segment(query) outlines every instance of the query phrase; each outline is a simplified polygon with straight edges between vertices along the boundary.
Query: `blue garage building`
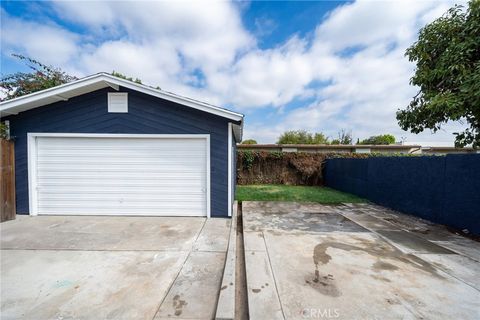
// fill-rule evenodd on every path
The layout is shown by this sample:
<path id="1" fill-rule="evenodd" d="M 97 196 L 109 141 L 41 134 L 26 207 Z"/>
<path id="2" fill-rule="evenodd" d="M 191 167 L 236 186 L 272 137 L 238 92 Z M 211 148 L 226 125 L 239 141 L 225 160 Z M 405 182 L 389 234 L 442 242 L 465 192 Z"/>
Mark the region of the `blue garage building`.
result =
<path id="1" fill-rule="evenodd" d="M 0 103 L 1 121 L 8 121 L 12 138 L 15 144 L 16 205 L 18 214 L 41 215 L 45 214 L 102 215 L 193 216 L 226 217 L 231 215 L 235 182 L 235 146 L 242 138 L 243 115 L 225 109 L 119 78 L 105 73 L 100 73 L 66 84 Z"/>

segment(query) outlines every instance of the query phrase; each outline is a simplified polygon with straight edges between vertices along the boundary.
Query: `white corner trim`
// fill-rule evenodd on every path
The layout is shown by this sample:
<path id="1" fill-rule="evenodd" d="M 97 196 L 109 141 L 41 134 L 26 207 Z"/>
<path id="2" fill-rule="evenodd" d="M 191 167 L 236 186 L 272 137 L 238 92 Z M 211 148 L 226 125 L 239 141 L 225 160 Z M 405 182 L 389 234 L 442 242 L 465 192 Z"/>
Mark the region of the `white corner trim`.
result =
<path id="1" fill-rule="evenodd" d="M 29 206 L 29 214 L 33 216 L 38 215 L 37 187 L 37 140 L 35 134 L 27 133 L 27 145 L 28 177 Z"/>
<path id="2" fill-rule="evenodd" d="M 206 184 L 207 188 L 206 197 L 206 204 L 207 218 L 211 218 L 211 163 L 210 142 L 210 134 L 206 134 L 208 135 L 205 135 L 206 143 L 206 151 L 207 155 L 206 164 L 206 173 L 207 177 Z"/>
<path id="3" fill-rule="evenodd" d="M 159 138 L 180 139 L 185 138 L 204 139 L 206 143 L 206 210 L 207 218 L 211 218 L 211 164 L 210 141 L 210 134 L 103 134 L 97 133 L 93 134 L 87 133 L 27 133 L 28 181 L 29 209 L 29 214 L 33 216 L 38 215 L 37 174 L 37 137 L 73 137 L 96 138 L 153 138 L 151 139 Z"/>
<path id="4" fill-rule="evenodd" d="M 233 204 L 232 200 L 233 196 L 232 183 L 232 169 L 233 165 L 232 160 L 232 135 L 233 131 L 232 124 L 230 121 L 228 124 L 228 178 L 228 216 L 231 217 L 232 215 L 232 208 Z"/>

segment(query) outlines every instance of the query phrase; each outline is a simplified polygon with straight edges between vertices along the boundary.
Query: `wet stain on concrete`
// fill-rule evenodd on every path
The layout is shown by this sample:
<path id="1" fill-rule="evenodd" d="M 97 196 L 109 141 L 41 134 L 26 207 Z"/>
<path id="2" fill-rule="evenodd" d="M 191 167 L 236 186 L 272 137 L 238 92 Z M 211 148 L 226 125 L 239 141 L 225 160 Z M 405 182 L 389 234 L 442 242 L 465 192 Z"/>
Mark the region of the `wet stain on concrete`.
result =
<path id="1" fill-rule="evenodd" d="M 380 271 L 383 270 L 395 270 L 399 269 L 398 267 L 394 265 L 383 261 L 379 260 L 373 264 L 373 269 Z"/>
<path id="2" fill-rule="evenodd" d="M 430 232 L 430 230 L 428 229 L 419 229 L 413 228 L 415 229 L 411 229 L 409 230 L 416 233 L 425 234 L 429 234 Z"/>
<path id="3" fill-rule="evenodd" d="M 249 212 L 254 211 L 258 212 L 262 212 L 268 215 L 273 214 L 288 214 L 292 212 L 319 212 L 324 213 L 333 212 L 339 205 L 322 205 L 317 203 L 313 203 L 287 202 L 276 201 L 274 202 L 265 201 L 263 202 L 258 202 L 247 204 L 246 208 Z"/>
<path id="4" fill-rule="evenodd" d="M 338 231 L 345 232 L 368 232 L 368 230 L 347 218 L 335 212 L 325 212 L 293 211 L 282 213 L 278 213 L 265 214 L 265 212 L 258 211 L 249 215 L 247 223 L 247 231 L 288 231 L 289 233 L 302 232 L 334 232 Z M 257 234 L 260 238 L 263 235 Z"/>
<path id="5" fill-rule="evenodd" d="M 175 316 L 180 316 L 182 313 L 184 305 L 185 307 L 188 303 L 184 300 L 181 300 L 179 295 L 175 295 L 173 299 L 173 306 L 175 310 Z"/>
<path id="6" fill-rule="evenodd" d="M 340 222 L 340 223 L 351 222 L 352 222 L 352 221 L 344 216 L 342 216 L 342 218 Z"/>
<path id="7" fill-rule="evenodd" d="M 329 274 L 325 276 L 321 276 L 317 268 L 314 274 L 313 280 L 310 275 L 305 279 L 305 283 L 311 287 L 315 289 L 322 294 L 333 297 L 338 297 L 342 295 L 335 283 L 333 275 Z"/>
<path id="8" fill-rule="evenodd" d="M 333 276 L 329 274 L 321 276 L 320 267 L 329 263 L 332 258 L 327 252 L 328 248 L 333 248 L 348 251 L 357 251 L 364 252 L 378 259 L 371 268 L 374 272 L 389 271 L 394 271 L 400 268 L 390 262 L 395 261 L 402 263 L 408 264 L 437 278 L 445 278 L 438 273 L 437 269 L 431 264 L 411 254 L 405 254 L 396 248 L 385 243 L 372 242 L 360 237 L 353 237 L 359 242 L 359 245 L 355 245 L 337 242 L 328 240 L 315 246 L 313 253 L 313 260 L 315 268 L 314 273 L 314 277 L 307 276 L 306 283 L 323 294 L 335 297 L 342 295 L 334 283 Z M 387 278 L 379 278 L 378 280 L 390 282 Z M 384 261 L 387 259 L 390 261 Z"/>
<path id="9" fill-rule="evenodd" d="M 404 247 L 408 248 L 417 252 L 429 253 L 446 254 L 455 254 L 454 252 L 448 249 L 417 236 L 413 233 L 401 230 L 379 230 L 378 233 L 391 241 Z"/>
<path id="10" fill-rule="evenodd" d="M 326 264 L 331 260 L 331 256 L 326 252 L 328 248 L 335 248 L 347 251 L 356 250 L 363 250 L 362 248 L 355 246 L 347 244 L 334 242 L 325 242 L 318 244 L 314 249 L 313 257 L 314 263 L 318 268 L 319 263 L 320 264 Z"/>
<path id="11" fill-rule="evenodd" d="M 398 225 L 399 221 L 397 219 L 389 217 L 384 217 L 383 219 L 390 222 L 395 223 L 397 223 Z"/>
<path id="12" fill-rule="evenodd" d="M 396 299 L 386 298 L 386 302 L 391 305 L 397 305 L 401 304 L 399 300 L 398 302 L 398 299 Z"/>
<path id="13" fill-rule="evenodd" d="M 376 275 L 371 275 L 371 276 L 373 279 L 385 282 L 391 282 L 391 280 L 382 276 Z"/>

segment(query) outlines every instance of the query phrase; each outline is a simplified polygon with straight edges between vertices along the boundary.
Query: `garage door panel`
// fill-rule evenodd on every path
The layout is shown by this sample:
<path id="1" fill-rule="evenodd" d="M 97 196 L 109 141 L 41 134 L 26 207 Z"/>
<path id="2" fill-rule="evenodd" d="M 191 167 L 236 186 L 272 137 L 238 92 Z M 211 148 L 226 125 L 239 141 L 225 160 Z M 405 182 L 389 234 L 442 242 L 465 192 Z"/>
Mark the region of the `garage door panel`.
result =
<path id="1" fill-rule="evenodd" d="M 200 195 L 204 196 L 205 192 L 203 190 L 199 189 L 194 190 L 193 188 L 189 190 L 186 188 L 179 187 L 171 188 L 173 187 L 157 188 L 145 188 L 145 190 L 128 190 L 128 188 L 123 188 L 119 187 L 115 188 L 85 188 L 77 190 L 71 187 L 69 188 L 51 188 L 45 191 L 45 188 L 41 188 L 37 193 L 41 196 L 39 200 L 43 200 L 43 197 L 47 197 L 50 195 L 54 195 L 60 197 L 71 197 L 78 198 L 84 195 L 89 196 L 93 196 L 96 194 L 113 194 L 119 199 L 127 197 L 146 198 L 146 199 L 158 197 L 170 197 L 177 196 L 181 198 L 187 195 Z"/>
<path id="2" fill-rule="evenodd" d="M 198 161 L 193 158 L 191 159 L 186 158 L 182 159 L 154 159 L 150 160 L 142 159 L 115 158 L 105 157 L 100 158 L 97 160 L 88 159 L 56 160 L 42 160 L 38 161 L 39 166 L 46 168 L 60 166 L 68 167 L 77 166 L 82 166 L 84 165 L 95 168 L 100 165 L 117 166 L 117 170 L 122 170 L 127 169 L 131 170 L 135 169 L 140 170 L 135 167 L 131 168 L 124 168 L 123 166 L 153 165 L 157 166 L 162 165 L 167 166 L 171 166 L 175 168 L 180 169 L 194 165 L 199 168 Z"/>
<path id="3" fill-rule="evenodd" d="M 63 189 L 63 187 L 67 187 L 86 186 L 91 188 L 100 187 L 98 188 L 111 187 L 117 187 L 120 183 L 120 187 L 137 187 L 139 188 L 155 186 L 164 187 L 174 187 L 176 186 L 184 188 L 193 187 L 200 187 L 203 185 L 202 181 L 192 181 L 188 179 L 177 179 L 168 181 L 164 180 L 160 181 L 157 179 L 134 179 L 136 180 L 120 178 L 108 180 L 100 178 L 94 178 L 92 179 L 83 179 L 85 180 L 78 179 L 74 181 L 73 179 L 39 179 L 41 180 L 37 185 L 40 191 L 41 190 L 48 187 L 55 187 L 59 190 Z"/>
<path id="4" fill-rule="evenodd" d="M 188 194 L 188 199 L 185 199 L 183 195 L 172 194 L 161 194 L 163 195 L 154 194 L 142 196 L 119 196 L 116 194 L 82 194 L 74 195 L 42 194 L 42 200 L 39 202 L 40 206 L 50 204 L 50 201 L 55 201 L 55 203 L 71 203 L 75 201 L 91 201 L 93 200 L 105 202 L 112 201 L 117 202 L 119 201 L 125 203 L 129 202 L 134 203 L 140 202 L 144 203 L 146 202 L 150 203 L 159 202 L 177 202 L 181 201 L 187 203 L 198 203 L 203 200 L 203 194 L 199 193 L 195 194 Z"/>
<path id="5" fill-rule="evenodd" d="M 46 176 L 47 174 L 54 173 L 62 174 L 63 173 L 69 174 L 80 173 L 89 173 L 100 174 L 109 172 L 112 173 L 124 172 L 127 174 L 158 173 L 162 174 L 166 170 L 159 170 L 157 166 L 143 166 L 141 171 L 131 171 L 119 170 L 116 166 L 112 165 L 98 165 L 86 166 L 81 168 L 73 166 L 74 172 L 72 172 L 72 166 L 63 165 L 61 166 L 36 166 L 39 170 L 39 176 Z M 195 169 L 188 168 L 175 166 L 176 167 L 171 166 L 169 170 L 166 174 L 170 174 L 175 175 L 180 177 L 182 173 L 194 173 L 199 172 L 205 175 L 205 170 L 200 171 Z"/>
<path id="6" fill-rule="evenodd" d="M 181 151 L 201 153 L 203 149 L 204 139 L 186 139 L 183 141 L 178 141 L 178 139 L 172 139 L 168 140 L 164 139 L 163 145 L 159 145 L 154 141 L 142 141 L 142 146 L 134 145 L 134 143 L 138 143 L 138 139 L 106 138 L 85 138 L 88 139 L 110 139 L 107 145 L 103 143 L 104 141 L 91 142 L 86 140 L 80 141 L 84 138 L 67 138 L 70 139 L 79 139 L 74 146 L 69 147 L 68 152 L 72 153 L 85 151 L 105 153 L 106 152 L 125 153 L 126 151 L 149 152 L 162 152 L 172 150 Z M 46 142 L 40 142 L 36 144 L 46 152 L 53 151 L 61 151 L 69 144 L 62 141 L 50 141 Z M 129 145 L 128 150 L 123 149 L 127 143 Z"/>
<path id="7" fill-rule="evenodd" d="M 109 150 L 101 149 L 96 149 L 89 150 L 85 148 L 77 150 L 68 150 L 68 153 L 63 149 L 42 149 L 39 155 L 44 156 L 52 156 L 65 158 L 74 157 L 89 157 L 90 155 L 101 156 L 122 156 L 137 157 L 142 156 L 152 158 L 159 157 L 161 152 L 163 156 L 172 157 L 182 157 L 180 156 L 192 157 L 201 156 L 204 152 L 204 148 L 194 146 L 190 149 L 185 149 L 167 148 L 163 149 L 153 148 L 145 152 L 141 152 L 145 150 L 134 149 L 136 150 L 131 149 L 126 152 L 123 150 L 107 149 Z M 136 154 L 130 152 L 135 150 Z M 88 154 L 84 153 L 88 150 Z"/>
<path id="8" fill-rule="evenodd" d="M 65 213 L 65 208 L 60 208 L 51 207 L 44 210 L 48 210 L 48 215 L 110 215 L 115 216 L 119 215 L 132 216 L 156 216 L 151 212 L 155 212 L 156 208 L 134 208 L 136 209 L 119 207 L 114 210 L 110 208 L 93 208 L 96 210 L 87 210 L 76 207 L 68 208 L 68 214 Z M 182 212 L 181 216 L 199 216 L 198 212 L 198 208 L 176 208 L 178 207 L 170 208 L 166 208 L 166 207 L 162 209 L 162 216 L 179 216 L 179 210 L 183 211 Z"/>
<path id="9" fill-rule="evenodd" d="M 44 194 L 80 194 L 103 193 L 126 193 L 138 195 L 145 194 L 163 193 L 169 190 L 176 193 L 189 194 L 194 191 L 192 191 L 182 186 L 165 186 L 161 187 L 155 186 L 143 186 L 140 188 L 136 186 L 126 186 L 122 185 L 114 186 L 110 186 L 109 188 L 94 186 L 85 185 L 81 186 L 76 186 L 53 188 L 44 188 L 40 187 L 36 190 L 39 195 Z M 204 195 L 204 191 L 200 189 L 196 189 L 195 192 L 202 192 Z"/>
<path id="10" fill-rule="evenodd" d="M 173 199 L 153 200 L 149 199 L 148 201 L 140 201 L 126 200 L 122 201 L 122 205 L 117 208 L 122 208 L 143 209 L 141 208 L 157 209 L 159 204 L 158 202 L 162 202 L 163 209 L 168 208 L 194 208 L 201 209 L 203 206 L 193 199 L 189 201 L 180 201 L 177 199 Z M 83 202 L 78 200 L 72 201 L 63 201 L 59 200 L 51 201 L 39 201 L 39 208 L 76 208 L 83 209 L 90 208 L 94 210 L 101 209 L 110 208 L 112 204 L 116 204 L 116 200 L 103 200 L 102 198 L 101 203 L 93 203 L 92 201 L 84 200 Z"/>
<path id="11" fill-rule="evenodd" d="M 46 181 L 54 179 L 70 180 L 75 179 L 93 179 L 97 178 L 106 179 L 114 179 L 118 176 L 118 172 L 114 171 L 95 171 L 95 173 L 77 171 L 73 173 L 68 170 L 64 170 L 60 171 L 53 169 L 51 170 L 41 170 L 42 173 L 38 175 L 39 180 Z M 163 174 L 162 172 L 152 172 L 144 171 L 132 173 L 126 172 L 122 174 L 123 179 L 145 179 L 149 180 L 168 179 L 191 180 L 193 179 L 197 180 L 204 179 L 205 175 L 205 171 L 200 172 L 196 171 L 183 172 L 179 170 Z M 184 173 L 181 175 L 178 173 Z"/>
<path id="12" fill-rule="evenodd" d="M 172 215 L 205 216 L 207 211 L 207 140 L 203 138 L 169 138 L 59 137 L 36 137 L 36 185 L 38 214 L 62 214 L 151 215 Z"/>

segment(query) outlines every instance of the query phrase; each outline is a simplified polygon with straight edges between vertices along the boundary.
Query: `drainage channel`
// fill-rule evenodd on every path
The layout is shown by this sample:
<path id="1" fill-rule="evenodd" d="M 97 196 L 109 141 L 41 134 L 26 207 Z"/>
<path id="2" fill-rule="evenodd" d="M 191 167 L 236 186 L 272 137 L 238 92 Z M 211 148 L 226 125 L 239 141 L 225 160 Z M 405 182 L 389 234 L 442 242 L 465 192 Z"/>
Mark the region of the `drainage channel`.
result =
<path id="1" fill-rule="evenodd" d="M 243 231 L 242 203 L 238 201 L 237 220 L 236 249 L 236 261 L 235 280 L 236 284 L 235 301 L 235 319 L 245 320 L 249 319 L 248 307 L 247 284 L 246 278 L 245 257 Z"/>

